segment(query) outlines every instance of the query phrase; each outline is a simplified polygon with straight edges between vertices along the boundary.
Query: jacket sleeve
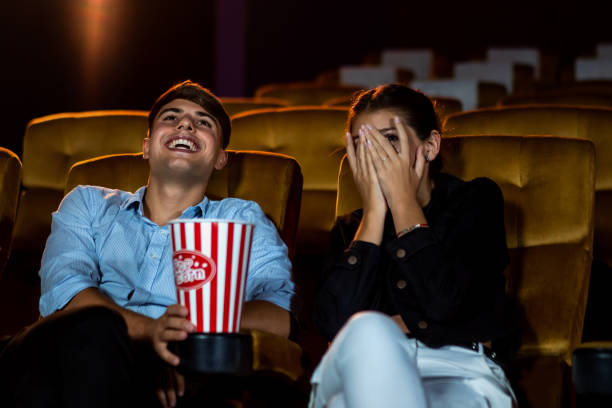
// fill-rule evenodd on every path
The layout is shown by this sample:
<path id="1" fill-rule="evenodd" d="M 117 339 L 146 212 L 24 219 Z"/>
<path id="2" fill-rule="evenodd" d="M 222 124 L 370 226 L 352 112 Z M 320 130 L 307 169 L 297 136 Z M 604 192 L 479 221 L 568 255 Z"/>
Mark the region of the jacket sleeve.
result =
<path id="1" fill-rule="evenodd" d="M 470 315 L 466 308 L 486 307 L 503 288 L 505 280 L 503 273 L 508 261 L 504 222 L 504 203 L 501 191 L 492 180 L 481 178 L 466 184 L 465 190 L 452 197 L 448 209 L 441 213 L 432 228 L 420 228 L 388 243 L 385 256 L 391 258 L 391 290 L 397 307 L 408 325 L 408 311 L 401 305 L 409 305 L 405 298 L 407 292 L 414 296 L 409 304 L 416 304 L 429 320 L 441 323 L 452 319 L 458 315 Z"/>
<path id="2" fill-rule="evenodd" d="M 371 304 L 375 286 L 376 273 L 381 251 L 379 246 L 369 243 L 358 241 L 351 242 L 355 232 L 356 228 L 347 227 L 339 218 L 331 232 L 330 251 L 323 272 L 323 283 L 314 304 L 313 318 L 316 325 L 330 341 L 352 314 L 368 309 Z"/>

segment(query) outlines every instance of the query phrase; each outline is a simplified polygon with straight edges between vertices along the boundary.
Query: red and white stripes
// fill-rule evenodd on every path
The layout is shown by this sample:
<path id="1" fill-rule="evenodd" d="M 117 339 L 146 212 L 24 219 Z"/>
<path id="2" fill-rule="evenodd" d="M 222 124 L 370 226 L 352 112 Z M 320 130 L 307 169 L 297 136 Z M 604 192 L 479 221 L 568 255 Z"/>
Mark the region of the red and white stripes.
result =
<path id="1" fill-rule="evenodd" d="M 219 220 L 176 220 L 171 223 L 173 254 L 173 262 L 177 287 L 177 295 L 179 304 L 186 306 L 190 312 L 188 318 L 196 327 L 198 332 L 231 333 L 238 331 L 241 317 L 254 224 Z M 191 268 L 190 281 L 186 283 L 185 271 Z M 190 257 L 188 264 L 182 263 L 185 257 Z M 179 269 L 183 272 L 179 278 Z"/>

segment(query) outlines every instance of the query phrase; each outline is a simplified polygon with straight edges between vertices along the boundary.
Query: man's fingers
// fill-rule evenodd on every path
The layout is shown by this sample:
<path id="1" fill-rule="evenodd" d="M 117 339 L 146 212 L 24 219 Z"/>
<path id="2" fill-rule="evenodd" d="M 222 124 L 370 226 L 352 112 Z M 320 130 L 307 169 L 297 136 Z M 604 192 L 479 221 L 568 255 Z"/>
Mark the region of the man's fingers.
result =
<path id="1" fill-rule="evenodd" d="M 184 306 L 177 304 L 175 304 L 168 307 L 165 313 L 168 316 L 174 316 L 187 317 L 188 315 L 188 309 Z"/>
<path id="2" fill-rule="evenodd" d="M 174 371 L 175 381 L 177 394 L 180 398 L 184 395 L 185 391 L 185 381 L 184 376 L 175 370 L 172 371 Z"/>
<path id="3" fill-rule="evenodd" d="M 167 363 L 173 366 L 178 366 L 179 362 L 180 362 L 180 358 L 168 350 L 167 343 L 163 342 L 157 342 L 154 346 L 155 350 L 161 359 Z"/>
<path id="4" fill-rule="evenodd" d="M 400 155 L 407 157 L 410 157 L 408 138 L 407 131 L 404 122 L 400 119 L 401 118 L 397 116 L 393 118 L 398 135 L 400 148 Z"/>
<path id="5" fill-rule="evenodd" d="M 163 342 L 178 341 L 186 340 L 188 333 L 182 330 L 166 329 L 159 333 L 159 340 Z"/>
<path id="6" fill-rule="evenodd" d="M 165 391 L 161 388 L 156 391 L 157 395 L 160 402 L 160 405 L 164 408 L 169 408 L 168 404 L 168 400 L 167 400 Z"/>
<path id="7" fill-rule="evenodd" d="M 195 330 L 195 326 L 189 321 L 182 317 L 175 317 L 165 316 L 162 320 L 163 329 L 183 330 L 189 333 L 193 332 Z"/>

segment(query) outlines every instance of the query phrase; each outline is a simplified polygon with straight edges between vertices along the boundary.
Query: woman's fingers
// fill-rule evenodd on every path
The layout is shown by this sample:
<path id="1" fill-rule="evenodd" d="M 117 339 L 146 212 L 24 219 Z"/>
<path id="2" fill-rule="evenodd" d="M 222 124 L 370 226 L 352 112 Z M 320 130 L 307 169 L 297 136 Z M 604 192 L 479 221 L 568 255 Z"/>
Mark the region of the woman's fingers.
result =
<path id="1" fill-rule="evenodd" d="M 399 152 L 400 156 L 410 157 L 410 151 L 408 139 L 408 134 L 404 123 L 399 116 L 393 118 L 398 135 L 400 150 Z"/>
<path id="2" fill-rule="evenodd" d="M 347 155 L 347 157 L 352 174 L 355 175 L 357 168 L 357 159 L 356 155 L 354 142 L 352 136 L 350 132 L 346 132 L 345 136 Z"/>
<path id="3" fill-rule="evenodd" d="M 417 148 L 416 155 L 414 170 L 419 180 L 421 180 L 421 179 L 423 175 L 426 163 L 424 149 L 423 145 L 419 145 Z"/>
<path id="4" fill-rule="evenodd" d="M 381 157 L 387 159 L 391 159 L 397 155 L 395 149 L 391 143 L 373 126 L 370 124 L 366 124 L 365 128 L 368 138 L 378 147 Z"/>

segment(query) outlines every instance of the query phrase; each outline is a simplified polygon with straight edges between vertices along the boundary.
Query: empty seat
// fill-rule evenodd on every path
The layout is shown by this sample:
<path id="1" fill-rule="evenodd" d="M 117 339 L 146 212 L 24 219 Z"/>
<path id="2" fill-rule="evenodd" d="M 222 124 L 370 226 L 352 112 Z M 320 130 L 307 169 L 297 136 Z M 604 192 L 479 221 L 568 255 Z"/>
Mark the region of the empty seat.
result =
<path id="1" fill-rule="evenodd" d="M 531 90 L 534 86 L 534 69 L 532 66 L 509 61 L 505 62 L 478 61 L 470 62 L 455 62 L 454 69 L 454 77 L 457 79 L 474 79 L 488 82 L 499 83 L 504 85 L 508 93 Z"/>
<path id="2" fill-rule="evenodd" d="M 577 105 L 607 107 L 612 107 L 612 94 L 608 95 L 601 93 L 596 93 L 577 91 L 565 91 L 561 90 L 557 91 L 552 90 L 550 91 L 542 91 L 512 95 L 505 98 L 500 101 L 500 105 L 504 106 L 517 105 L 529 105 L 533 104 L 548 105 Z"/>
<path id="3" fill-rule="evenodd" d="M 456 99 L 460 101 L 464 110 L 471 110 L 476 108 L 496 105 L 498 101 L 505 97 L 507 93 L 504 85 L 471 79 L 439 79 L 435 80 L 416 80 L 411 83 L 411 87 L 419 90 L 433 98 L 442 97 Z"/>
<path id="4" fill-rule="evenodd" d="M 359 87 L 335 85 L 330 85 L 313 82 L 297 82 L 293 83 L 271 84 L 260 86 L 255 93 L 255 97 L 260 98 L 276 98 L 288 101 L 289 105 L 321 105 L 325 101 L 336 97 L 349 96 L 360 90 Z"/>
<path id="5" fill-rule="evenodd" d="M 26 268 L 37 271 L 41 255 L 51 226 L 51 212 L 56 210 L 62 197 L 68 171 L 73 164 L 82 160 L 106 154 L 132 152 L 141 152 L 142 143 L 147 134 L 147 111 L 92 111 L 79 113 L 64 113 L 46 116 L 32 120 L 27 126 L 24 138 L 23 163 L 23 190 L 20 202 L 15 229 L 14 254 L 24 262 L 33 264 Z"/>
<path id="6" fill-rule="evenodd" d="M 302 175 L 297 161 L 285 155 L 261 152 L 249 152 L 229 151 L 228 163 L 223 170 L 214 172 L 208 184 L 206 194 L 209 198 L 217 200 L 227 197 L 236 197 L 255 201 L 261 206 L 265 213 L 275 224 L 281 236 L 289 248 L 290 254 L 294 252 L 302 184 Z M 96 185 L 133 192 L 147 183 L 149 172 L 148 160 L 142 159 L 142 152 L 132 154 L 118 154 L 99 157 L 79 162 L 73 165 L 65 186 L 66 193 L 78 185 Z"/>
<path id="7" fill-rule="evenodd" d="M 554 135 L 563 137 L 584 139 L 592 141 L 596 148 L 595 238 L 594 253 L 595 258 L 612 266 L 612 139 L 611 135 L 612 123 L 612 109 L 588 107 L 554 106 L 514 106 L 510 107 L 483 109 L 470 112 L 463 112 L 449 116 L 445 124 L 446 135 L 477 134 L 497 134 L 518 135 L 535 134 Z M 543 150 L 542 155 L 547 154 Z"/>
<path id="8" fill-rule="evenodd" d="M 344 66 L 340 68 L 340 84 L 348 86 L 356 86 L 366 88 L 372 88 L 381 85 L 398 82 L 409 83 L 414 76 L 411 70 L 391 66 Z"/>
<path id="9" fill-rule="evenodd" d="M 494 135 L 490 136 L 461 136 L 447 137 L 442 140 L 443 171 L 465 180 L 483 176 L 493 179 L 501 188 L 504 196 L 506 236 L 510 254 L 510 263 L 506 272 L 508 293 L 516 299 L 523 319 L 523 343 L 514 366 L 518 373 L 518 381 L 515 385 L 519 399 L 519 406 L 560 407 L 567 402 L 570 385 L 568 373 L 572 349 L 580 342 L 586 305 L 592 255 L 594 164 L 594 144 L 586 140 L 551 137 Z M 360 197 L 354 185 L 348 164 L 344 159 L 339 176 L 337 215 L 344 214 L 361 207 Z"/>
<path id="10" fill-rule="evenodd" d="M 381 65 L 386 66 L 390 66 L 408 69 L 413 72 L 415 79 L 428 79 L 432 77 L 434 65 L 434 52 L 430 49 L 414 49 L 410 50 L 392 49 L 382 51 L 381 56 Z"/>
<path id="11" fill-rule="evenodd" d="M 280 99 L 268 98 L 251 98 L 229 97 L 223 97 L 221 100 L 223 106 L 230 117 L 238 113 L 251 110 L 271 108 L 287 106 L 288 102 Z"/>
<path id="12" fill-rule="evenodd" d="M 285 154 L 296 158 L 300 164 L 304 179 L 300 220 L 298 230 L 298 253 L 309 253 L 325 251 L 329 234 L 333 221 L 337 181 L 337 172 L 344 149 L 344 131 L 347 114 L 347 109 L 338 107 L 293 107 L 255 111 L 237 115 L 232 118 L 232 136 L 229 147 L 238 150 L 258 150 Z"/>
<path id="13" fill-rule="evenodd" d="M 19 196 L 22 169 L 21 162 L 16 154 L 5 148 L 0 148 L 0 190 L 2 193 L 0 196 L 0 276 L 1 276 L 9 256 L 10 252 Z"/>

